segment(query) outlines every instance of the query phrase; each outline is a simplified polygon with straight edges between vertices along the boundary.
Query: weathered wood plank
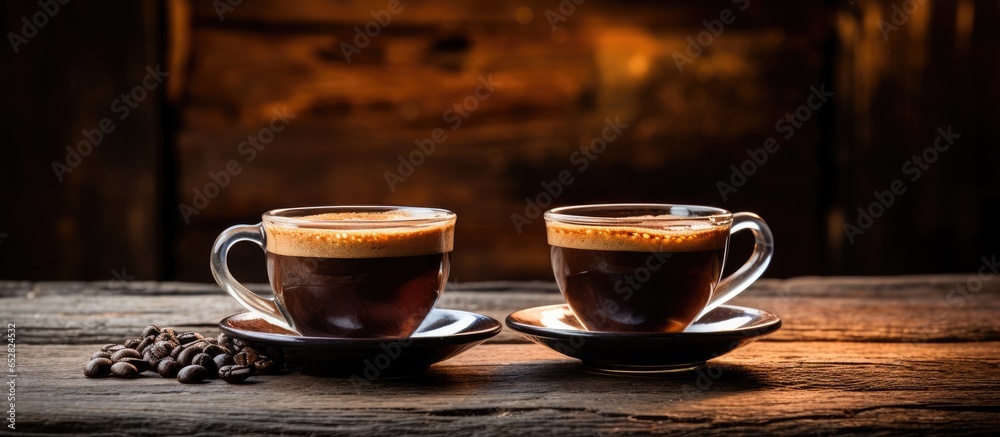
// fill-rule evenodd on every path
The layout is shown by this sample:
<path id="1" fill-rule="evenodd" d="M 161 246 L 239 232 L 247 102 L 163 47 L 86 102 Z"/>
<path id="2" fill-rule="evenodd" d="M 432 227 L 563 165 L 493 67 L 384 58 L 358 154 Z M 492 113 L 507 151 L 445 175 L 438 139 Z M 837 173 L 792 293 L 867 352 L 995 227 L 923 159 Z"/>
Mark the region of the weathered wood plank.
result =
<path id="1" fill-rule="evenodd" d="M 220 230 L 278 206 L 361 203 L 438 205 L 460 215 L 453 273 L 467 280 L 547 278 L 548 252 L 540 219 L 520 230 L 513 225 L 511 214 L 525 214 L 526 202 L 564 170 L 575 178 L 554 203 L 586 203 L 596 199 L 720 203 L 716 182 L 774 131 L 775 120 L 804 102 L 810 87 L 819 83 L 824 59 L 821 48 L 829 27 L 816 20 L 827 6 L 811 2 L 781 10 L 751 7 L 684 72 L 678 71 L 673 54 L 685 52 L 688 37 L 704 32 L 703 23 L 734 3 L 631 3 L 626 6 L 598 3 L 579 6 L 570 19 L 574 25 L 553 33 L 543 13 L 559 4 L 502 2 L 460 6 L 442 2 L 409 3 L 380 34 L 347 62 L 339 46 L 382 5 L 366 2 L 309 2 L 301 7 L 271 2 L 241 4 L 220 22 L 213 8 L 195 4 L 190 70 L 177 140 L 179 199 L 188 203 L 230 159 L 241 164 L 241 173 L 190 222 L 174 214 L 181 226 L 176 245 L 179 261 L 173 277 L 197 281 L 211 280 L 202 263 L 190 261 L 203 256 Z M 769 164 L 769 172 L 744 189 L 728 207 L 758 211 L 768 219 L 787 253 L 800 254 L 770 268 L 777 275 L 824 271 L 822 239 L 826 229 L 800 215 L 819 209 L 812 184 L 788 184 L 785 174 L 815 174 L 814 144 L 822 137 L 817 123 L 807 123 Z M 239 144 L 270 121 L 273 109 L 286 107 L 297 116 L 251 163 L 236 151 Z M 399 173 L 399 156 L 406 157 L 437 127 L 448 136 L 405 182 L 388 185 L 385 172 Z M 569 162 L 573 153 L 600 135 L 608 116 L 630 126 L 591 166 Z M 472 96 L 482 77 L 491 77 L 497 88 L 458 127 L 453 107 Z M 258 266 L 233 266 L 238 275 L 264 281 Z M 514 18 L 525 11 L 534 11 L 534 21 L 522 26 Z M 781 199 L 798 198 L 794 212 Z"/>
<path id="2" fill-rule="evenodd" d="M 986 282 L 978 293 L 966 292 L 967 298 L 955 291 L 957 286 L 967 282 L 968 276 L 942 275 L 886 278 L 799 278 L 787 280 L 762 280 L 732 303 L 773 311 L 784 319 L 783 328 L 764 341 L 946 342 L 997 341 L 1000 337 L 996 314 L 1000 313 L 1000 281 Z M 202 331 L 212 330 L 221 318 L 243 309 L 213 284 L 131 283 L 128 289 L 108 291 L 105 283 L 38 283 L 26 291 L 24 283 L 13 283 L 11 288 L 0 287 L 3 294 L 0 320 L 14 320 L 22 329 L 19 340 L 28 343 L 62 344 L 118 341 L 134 335 L 149 323 Z M 483 313 L 502 321 L 509 313 L 524 308 L 562 302 L 552 283 L 495 282 L 485 283 L 449 284 L 455 289 L 479 291 L 446 291 L 438 306 Z M 505 330 L 492 342 L 524 342 L 523 338 L 513 331 Z M 257 284 L 252 289 L 267 292 L 267 285 Z"/>
<path id="3" fill-rule="evenodd" d="M 337 47 L 337 38 L 327 33 L 281 36 L 204 28 L 193 34 L 199 48 L 192 60 L 192 82 L 189 89 L 192 108 L 217 107 L 227 111 L 205 114 L 208 118 L 188 117 L 185 121 L 200 129 L 222 121 L 238 121 L 250 124 L 266 123 L 272 118 L 269 107 L 287 106 L 292 114 L 321 118 L 333 122 L 335 127 L 348 125 L 385 130 L 384 122 L 391 120 L 403 127 L 443 125 L 442 113 L 480 88 L 481 97 L 488 97 L 489 102 L 474 110 L 478 117 L 519 111 L 562 110 L 564 115 L 582 112 L 578 99 L 601 79 L 595 76 L 594 41 L 582 38 L 563 44 L 531 38 L 546 35 L 496 34 L 480 29 L 457 37 L 458 53 L 441 60 L 433 56 L 442 49 L 434 49 L 444 37 L 429 30 L 419 34 L 385 35 L 348 61 Z M 243 47 L 239 54 L 231 51 L 232 47 Z M 530 39 L 535 45 L 516 44 Z M 225 77 L 210 73 L 225 70 Z M 411 109 L 400 111 L 403 104 L 411 105 Z M 455 67 L 453 58 L 461 63 Z"/>
<path id="4" fill-rule="evenodd" d="M 537 345 L 484 345 L 434 367 L 421 377 L 365 383 L 339 379 L 324 379 L 291 374 L 256 379 L 253 384 L 234 386 L 215 381 L 202 385 L 182 385 L 153 375 L 130 381 L 84 379 L 81 368 L 97 345 L 18 347 L 18 431 L 45 432 L 102 433 L 113 427 L 124 432 L 189 434 L 240 433 L 326 434 L 415 433 L 542 434 L 588 434 L 614 432 L 669 432 L 687 435 L 748 433 L 812 435 L 893 432 L 986 434 L 1000 426 L 1000 343 L 891 344 L 760 342 L 722 358 L 701 372 L 666 378 L 635 378 L 593 374 L 574 361 Z"/>

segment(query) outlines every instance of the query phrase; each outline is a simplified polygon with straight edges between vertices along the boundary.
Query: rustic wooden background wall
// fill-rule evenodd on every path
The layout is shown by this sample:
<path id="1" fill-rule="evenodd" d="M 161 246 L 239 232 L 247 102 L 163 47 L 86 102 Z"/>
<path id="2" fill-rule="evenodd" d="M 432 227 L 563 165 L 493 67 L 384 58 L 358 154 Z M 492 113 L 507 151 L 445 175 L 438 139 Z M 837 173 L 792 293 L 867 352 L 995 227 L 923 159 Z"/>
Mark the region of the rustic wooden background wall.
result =
<path id="1" fill-rule="evenodd" d="M 459 214 L 453 275 L 459 280 L 550 278 L 543 221 L 537 219 L 517 230 L 510 215 L 525 214 L 526 204 L 565 169 L 575 178 L 554 202 L 641 201 L 722 204 L 735 209 L 760 211 L 774 227 L 785 255 L 802 254 L 793 264 L 775 263 L 774 274 L 822 270 L 823 247 L 818 219 L 816 146 L 820 141 L 820 122 L 807 123 L 767 165 L 771 172 L 723 202 L 714 183 L 745 158 L 745 149 L 760 146 L 779 116 L 805 102 L 810 86 L 821 85 L 827 61 L 823 46 L 833 37 L 817 3 L 780 11 L 759 7 L 741 11 L 732 3 L 671 2 L 584 3 L 553 28 L 545 12 L 560 13 L 557 2 L 488 1 L 462 4 L 440 1 L 407 4 L 348 64 L 339 44 L 353 43 L 356 26 L 365 26 L 385 2 L 245 2 L 220 18 L 208 2 L 193 4 L 190 59 L 178 138 L 179 194 L 187 199 L 230 159 L 242 160 L 236 147 L 247 135 L 266 125 L 277 107 L 298 115 L 191 224 L 179 223 L 178 253 L 200 255 L 225 225 L 255 220 L 261 211 L 278 206 L 367 203 L 433 205 L 452 209 Z M 737 19 L 702 55 L 679 72 L 672 54 L 685 52 L 686 38 L 705 30 L 700 21 L 717 19 L 722 9 L 732 8 Z M 390 190 L 384 172 L 398 170 L 398 157 L 417 149 L 413 141 L 429 137 L 439 127 L 448 136 L 412 175 Z M 570 156 L 601 133 L 609 116 L 629 125 L 582 173 Z M 499 84 L 456 129 L 446 111 L 473 95 L 483 76 Z M 180 263 L 179 277 L 203 277 L 203 264 Z M 794 184 L 776 175 L 795 175 Z"/>
<path id="2" fill-rule="evenodd" d="M 550 278 L 542 219 L 516 228 L 510 215 L 525 214 L 526 203 L 565 170 L 574 177 L 553 203 L 636 201 L 700 203 L 758 212 L 773 226 L 779 248 L 768 275 L 969 271 L 1000 242 L 998 233 L 988 228 L 998 210 L 996 128 L 998 60 L 997 1 L 917 2 L 895 16 L 894 4 L 873 0 L 767 4 L 755 1 L 585 2 L 570 9 L 571 1 L 402 2 L 398 13 L 386 12 L 389 1 L 246 1 L 227 9 L 220 2 L 177 1 L 116 11 L 98 2 L 74 2 L 13 59 L 16 100 L 34 101 L 34 112 L 4 108 L 23 129 L 15 130 L 16 160 L 2 176 L 11 211 L 42 206 L 43 217 L 4 214 L 0 221 L 0 273 L 10 278 L 106 278 L 121 258 L 139 277 L 210 281 L 206 255 L 215 236 L 230 224 L 256 222 L 264 210 L 286 206 L 355 203 L 433 205 L 459 213 L 454 280 Z M 150 124 L 136 123 L 73 174 L 75 184 L 103 187 L 83 194 L 56 183 L 48 166 L 83 127 L 95 124 L 84 116 L 87 101 L 106 105 L 118 91 L 81 93 L 78 88 L 105 81 L 114 90 L 129 90 L 152 60 L 135 44 L 105 42 L 79 29 L 142 17 L 148 24 L 133 39 L 155 48 L 170 75 L 146 114 Z M 964 136 L 903 195 L 852 244 L 842 230 L 895 179 L 910 177 L 900 172 L 903 162 L 933 144 L 937 128 L 950 126 Z M 721 197 L 718 186 L 771 136 L 781 145 L 736 191 Z M 438 128 L 447 136 L 412 174 L 390 187 L 385 178 Z M 608 117 L 629 125 L 583 172 L 573 156 L 600 135 Z M 248 161 L 247 136 L 259 134 L 282 109 L 296 116 Z M 249 244 L 234 255 L 238 277 L 263 281 L 262 256 Z M 808 102 L 814 87 L 835 92 L 819 110 L 799 110 L 806 117 L 793 132 L 776 122 Z M 734 20 L 699 51 L 688 45 L 728 8 Z M 69 55 L 70 48 L 118 52 L 121 63 Z M 7 26 L 15 30 L 31 6 L 4 6 Z M 458 125 L 452 107 L 465 102 L 474 107 Z M 736 239 L 735 263 L 749 251 L 747 238 Z M 488 77 L 496 89 L 476 99 L 476 89 Z M 151 158 L 141 166 L 126 166 L 129 153 Z M 378 34 L 355 42 L 356 29 L 367 26 Z M 42 122 L 32 116 L 48 109 L 62 117 Z M 359 47 L 347 63 L 343 43 Z M 220 177 L 232 160 L 240 173 Z M 56 257 L 31 242 L 60 248 Z M 60 260 L 58 268 L 37 267 L 49 259 Z M 389 23 L 373 25 L 373 12 Z M 679 71 L 678 56 L 691 60 Z M 227 185 L 214 193 L 214 179 Z"/>
<path id="3" fill-rule="evenodd" d="M 0 277 L 12 279 L 112 279 L 115 271 L 119 277 L 159 278 L 164 272 L 162 266 L 169 243 L 164 243 L 165 223 L 160 206 L 163 196 L 162 152 L 164 147 L 162 100 L 158 90 L 135 92 L 142 101 L 130 99 L 134 88 L 141 85 L 147 67 L 162 63 L 160 8 L 155 3 L 137 2 L 113 6 L 94 1 L 55 3 L 55 14 L 46 13 L 37 2 L 5 2 L 1 6 L 6 45 L 0 48 L 4 59 L 0 71 L 0 83 L 6 93 L 0 110 L 3 139 L 0 174 Z M 99 129 L 106 118 L 113 130 L 106 134 Z M 84 154 L 67 157 L 67 146 Z M 128 94 L 133 107 L 121 100 L 122 93 Z"/>
<path id="4" fill-rule="evenodd" d="M 859 205 L 867 208 L 876 200 L 872 192 L 887 190 L 895 179 L 905 182 L 906 190 L 887 213 L 853 244 L 842 238 L 834 238 L 840 254 L 838 271 L 872 274 L 941 271 L 970 271 L 978 267 L 980 257 L 996 253 L 1000 244 L 1000 233 L 995 229 L 1000 208 L 1000 192 L 996 179 L 1000 172 L 1000 126 L 995 122 L 1000 109 L 1000 16 L 1000 2 L 971 0 L 911 2 L 888 3 L 869 0 L 841 8 L 836 15 L 839 49 L 835 62 L 837 87 L 845 92 L 838 99 L 834 159 L 840 179 L 832 224 L 857 221 Z M 928 168 L 917 173 L 918 164 L 910 164 L 904 174 L 903 163 L 933 147 L 938 129 L 950 127 L 961 137 Z M 916 7 L 903 9 L 904 3 L 914 3 Z"/>

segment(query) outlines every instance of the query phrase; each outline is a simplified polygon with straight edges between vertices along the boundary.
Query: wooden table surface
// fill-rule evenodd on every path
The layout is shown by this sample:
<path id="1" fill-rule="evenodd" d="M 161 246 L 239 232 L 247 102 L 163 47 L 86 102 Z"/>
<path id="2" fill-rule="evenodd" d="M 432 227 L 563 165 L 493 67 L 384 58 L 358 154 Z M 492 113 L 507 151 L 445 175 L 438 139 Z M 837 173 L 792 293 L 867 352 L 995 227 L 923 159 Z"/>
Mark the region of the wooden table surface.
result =
<path id="1" fill-rule="evenodd" d="M 309 377 L 294 373 L 256 378 L 253 384 L 229 385 L 218 380 L 202 385 L 185 385 L 153 375 L 131 380 L 84 378 L 82 368 L 99 345 L 134 337 L 148 323 L 218 334 L 217 321 L 242 309 L 214 285 L 173 283 L 55 283 L 0 282 L 0 323 L 15 323 L 15 420 L 17 433 L 132 434 L 450 434 L 552 434 L 637 433 L 718 434 L 747 433 L 829 435 L 887 432 L 894 434 L 961 433 L 988 434 L 1000 428 L 1000 281 L 977 282 L 968 276 L 928 276 L 762 280 L 732 303 L 774 311 L 784 319 L 784 327 L 772 336 L 712 361 L 701 371 L 664 378 L 607 376 L 590 372 L 577 361 L 527 341 L 507 328 L 493 339 L 416 377 L 361 384 L 343 379 Z M 481 312 L 500 320 L 516 309 L 561 302 L 551 283 L 462 283 L 447 291 L 438 306 Z M 9 402 L 4 402 L 4 431 L 8 431 Z"/>

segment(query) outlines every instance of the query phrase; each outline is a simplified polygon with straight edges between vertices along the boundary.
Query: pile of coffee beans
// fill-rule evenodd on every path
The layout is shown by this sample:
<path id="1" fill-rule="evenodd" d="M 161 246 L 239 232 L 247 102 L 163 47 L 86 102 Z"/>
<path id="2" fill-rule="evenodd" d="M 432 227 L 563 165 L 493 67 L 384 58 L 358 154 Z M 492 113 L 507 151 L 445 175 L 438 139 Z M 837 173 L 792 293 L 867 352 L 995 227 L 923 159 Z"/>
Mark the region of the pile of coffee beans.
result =
<path id="1" fill-rule="evenodd" d="M 144 328 L 139 337 L 126 339 L 122 344 L 107 344 L 94 354 L 84 368 L 84 376 L 91 378 L 112 376 L 120 378 L 134 378 L 147 371 L 155 372 L 165 378 L 177 378 L 180 383 L 198 383 L 211 379 L 220 378 L 229 383 L 238 383 L 247 380 L 251 375 L 273 373 L 283 368 L 283 354 L 281 349 L 275 346 L 257 347 L 223 333 L 216 337 L 207 337 L 195 332 L 176 333 L 172 328 L 160 328 L 154 325 Z"/>

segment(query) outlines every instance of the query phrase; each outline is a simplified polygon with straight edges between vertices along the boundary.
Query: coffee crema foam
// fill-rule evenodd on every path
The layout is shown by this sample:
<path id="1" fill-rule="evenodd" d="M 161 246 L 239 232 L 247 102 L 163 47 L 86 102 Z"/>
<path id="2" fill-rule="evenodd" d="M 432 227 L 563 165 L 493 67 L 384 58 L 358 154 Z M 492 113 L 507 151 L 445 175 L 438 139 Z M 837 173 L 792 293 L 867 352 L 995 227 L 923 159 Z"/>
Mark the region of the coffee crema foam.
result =
<path id="1" fill-rule="evenodd" d="M 296 227 L 273 223 L 265 223 L 266 250 L 275 254 L 289 256 L 327 258 L 376 258 L 414 256 L 449 252 L 453 251 L 455 220 L 426 225 L 407 226 L 403 224 L 397 227 L 357 229 L 332 229 Z M 413 217 L 404 211 L 331 213 L 299 217 L 295 219 L 330 221 L 374 220 L 388 220 Z"/>
<path id="2" fill-rule="evenodd" d="M 410 212 L 403 210 L 389 210 L 391 211 L 336 212 L 308 215 L 295 217 L 295 219 L 321 221 L 388 221 L 400 219 L 408 219 L 415 218 Z"/>
<path id="3" fill-rule="evenodd" d="M 706 223 L 702 221 L 672 221 L 669 226 L 651 224 L 647 226 L 638 225 L 620 226 L 596 225 L 584 225 L 550 222 L 546 226 L 548 243 L 553 246 L 577 249 L 611 251 L 654 252 L 691 252 L 724 249 L 728 241 L 731 226 Z"/>

